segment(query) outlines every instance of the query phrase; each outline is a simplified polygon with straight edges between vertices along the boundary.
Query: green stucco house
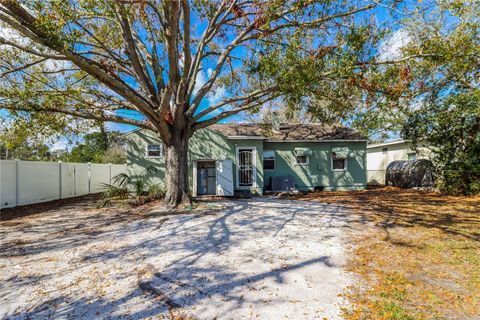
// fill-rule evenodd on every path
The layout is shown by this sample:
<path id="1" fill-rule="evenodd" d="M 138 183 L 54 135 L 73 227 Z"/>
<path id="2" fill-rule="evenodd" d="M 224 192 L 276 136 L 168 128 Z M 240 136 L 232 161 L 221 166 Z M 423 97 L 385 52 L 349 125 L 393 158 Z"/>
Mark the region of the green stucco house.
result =
<path id="1" fill-rule="evenodd" d="M 364 189 L 366 185 L 366 153 L 367 139 L 354 130 L 345 127 L 314 124 L 279 125 L 278 129 L 266 130 L 260 124 L 236 124 L 217 124 L 197 131 L 190 140 L 188 157 L 190 189 L 193 195 L 222 195 L 227 196 L 243 192 L 262 194 L 269 191 L 278 191 L 295 189 L 300 191 L 315 190 L 355 190 Z M 126 134 L 127 140 L 128 169 L 131 174 L 140 173 L 151 164 L 160 169 L 156 177 L 151 177 L 155 182 L 162 183 L 165 163 L 162 143 L 153 132 L 143 129 L 139 129 Z"/>

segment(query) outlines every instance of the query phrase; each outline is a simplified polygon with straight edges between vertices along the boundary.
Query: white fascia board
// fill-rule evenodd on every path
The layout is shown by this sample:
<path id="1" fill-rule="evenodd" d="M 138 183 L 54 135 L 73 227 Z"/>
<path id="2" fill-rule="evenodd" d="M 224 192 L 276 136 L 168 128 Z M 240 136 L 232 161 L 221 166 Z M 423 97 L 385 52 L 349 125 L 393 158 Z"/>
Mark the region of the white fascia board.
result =
<path id="1" fill-rule="evenodd" d="M 227 136 L 227 139 L 232 140 L 265 140 L 266 138 L 262 136 Z"/>
<path id="2" fill-rule="evenodd" d="M 386 146 L 400 144 L 407 143 L 411 142 L 409 140 L 405 140 L 401 139 L 403 140 L 397 140 L 383 143 L 371 144 L 368 145 L 367 148 L 373 148 Z"/>
<path id="3" fill-rule="evenodd" d="M 346 139 L 326 140 L 327 139 L 319 140 L 282 140 L 268 139 L 264 142 L 279 143 L 284 142 L 286 143 L 291 142 L 295 142 L 314 143 L 318 143 L 320 142 L 325 143 L 329 143 L 350 142 L 366 142 L 369 140 L 356 140 Z"/>

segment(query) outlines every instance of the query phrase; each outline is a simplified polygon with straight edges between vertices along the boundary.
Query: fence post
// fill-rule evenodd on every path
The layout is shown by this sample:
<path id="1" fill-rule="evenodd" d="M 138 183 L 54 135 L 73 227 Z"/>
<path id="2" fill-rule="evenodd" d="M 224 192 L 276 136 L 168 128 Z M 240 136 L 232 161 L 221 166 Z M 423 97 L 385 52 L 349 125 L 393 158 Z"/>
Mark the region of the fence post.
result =
<path id="1" fill-rule="evenodd" d="M 92 193 L 91 192 L 91 168 L 90 164 L 92 163 L 88 162 L 88 194 Z"/>
<path id="2" fill-rule="evenodd" d="M 77 176 L 76 170 L 76 166 L 74 163 L 73 168 L 73 181 L 74 191 L 74 195 L 77 196 L 76 179 L 76 174 Z"/>
<path id="3" fill-rule="evenodd" d="M 15 206 L 18 206 L 19 204 L 20 189 L 19 186 L 19 160 L 17 159 L 15 159 L 15 184 L 16 188 L 15 193 Z"/>
<path id="4" fill-rule="evenodd" d="M 58 161 L 59 167 L 59 199 L 62 199 L 62 161 Z"/>
<path id="5" fill-rule="evenodd" d="M 110 186 L 112 184 L 112 180 L 111 180 L 112 178 L 111 173 L 112 169 L 111 171 L 112 167 L 112 165 L 113 164 L 109 163 L 109 182 Z"/>

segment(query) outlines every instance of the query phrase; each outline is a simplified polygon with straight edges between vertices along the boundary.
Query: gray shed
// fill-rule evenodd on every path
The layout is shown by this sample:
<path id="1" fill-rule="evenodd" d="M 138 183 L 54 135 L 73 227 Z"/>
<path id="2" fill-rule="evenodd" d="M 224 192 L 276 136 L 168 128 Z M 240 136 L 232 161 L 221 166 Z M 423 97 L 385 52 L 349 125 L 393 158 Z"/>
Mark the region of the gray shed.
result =
<path id="1" fill-rule="evenodd" d="M 423 187 L 432 187 L 434 184 L 434 168 L 431 161 L 424 159 L 420 159 L 416 160 L 403 160 L 390 162 L 386 169 L 386 177 L 385 184 L 388 185 L 404 188 Z"/>

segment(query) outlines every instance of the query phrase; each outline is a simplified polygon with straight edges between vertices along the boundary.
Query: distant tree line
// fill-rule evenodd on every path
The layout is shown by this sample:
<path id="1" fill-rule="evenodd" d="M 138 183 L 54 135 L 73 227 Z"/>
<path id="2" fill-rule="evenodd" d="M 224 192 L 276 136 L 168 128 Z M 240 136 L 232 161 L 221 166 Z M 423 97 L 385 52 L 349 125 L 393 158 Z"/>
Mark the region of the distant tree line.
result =
<path id="1" fill-rule="evenodd" d="M 119 164 L 126 163 L 126 152 L 124 146 L 125 142 L 120 132 L 112 131 L 113 132 L 106 131 L 102 125 L 100 131 L 84 134 L 81 142 L 77 142 L 70 151 L 66 150 L 51 150 L 45 141 L 29 138 L 21 140 L 14 136 L 10 136 L 8 131 L 1 133 L 0 156 L 1 159 L 13 159 L 37 161 L 54 161 L 77 162 L 84 163 L 88 162 L 97 163 L 108 163 Z"/>

